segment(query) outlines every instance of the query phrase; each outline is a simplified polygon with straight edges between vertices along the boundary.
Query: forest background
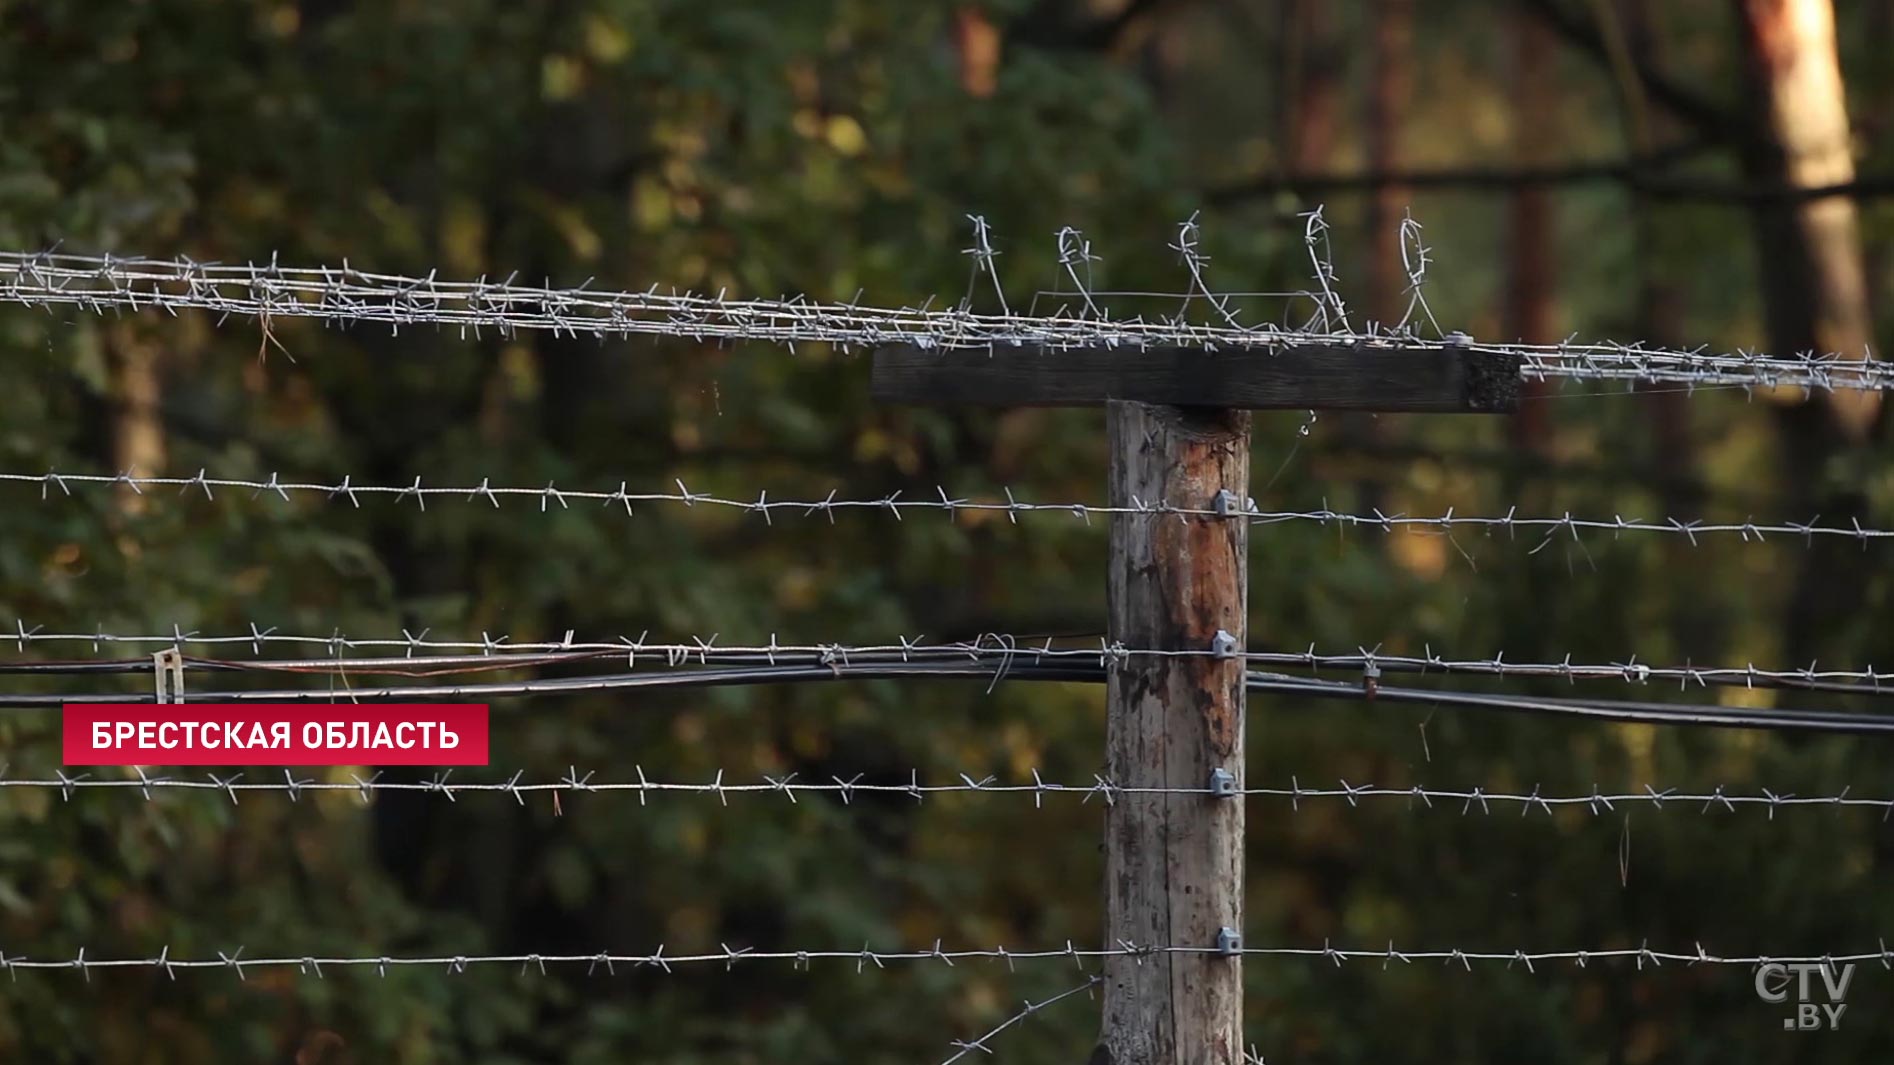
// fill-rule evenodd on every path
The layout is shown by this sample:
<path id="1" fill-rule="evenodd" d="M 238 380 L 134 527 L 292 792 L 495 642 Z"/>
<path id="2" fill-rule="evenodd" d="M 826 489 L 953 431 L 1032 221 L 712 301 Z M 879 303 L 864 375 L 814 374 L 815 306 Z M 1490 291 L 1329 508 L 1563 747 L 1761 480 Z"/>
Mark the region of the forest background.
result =
<path id="1" fill-rule="evenodd" d="M 1213 288 L 1244 292 L 1308 287 L 1301 213 L 1324 203 L 1341 290 L 1363 321 L 1395 322 L 1408 304 L 1396 228 L 1410 208 L 1434 254 L 1427 293 L 1441 325 L 1483 338 L 1605 338 L 1776 352 L 1879 350 L 1894 267 L 1894 4 L 1715 0 L 1197 0 L 546 0 L 14 0 L 0 4 L 0 246 L 498 276 L 906 304 L 968 292 L 968 214 L 989 220 L 1014 302 L 1061 288 L 1053 234 L 1072 225 L 1092 240 L 1098 289 L 1184 293 L 1176 227 L 1199 214 Z M 16 957 L 173 956 L 618 951 L 1095 944 L 1102 929 L 1098 804 L 987 795 L 841 802 L 693 796 L 539 799 L 160 795 L 0 791 L 0 947 Z M 0 469 L 578 486 L 797 497 L 1015 493 L 1022 499 L 1103 500 L 1104 424 L 1098 411 L 937 412 L 872 405 L 860 356 L 831 350 L 329 329 L 310 321 L 254 322 L 13 308 L 0 315 Z M 1063 517 L 776 519 L 692 510 L 364 505 L 96 492 L 65 496 L 0 485 L 0 627 L 135 631 L 493 634 L 866 642 L 1018 632 L 1094 645 L 1103 620 L 1104 529 Z M 0 983 L 0 1059 L 39 1062 L 926 1062 L 1076 979 L 1068 964 L 623 970 L 199 974 L 30 972 Z M 1772 954 L 1875 950 L 1894 920 L 1879 811 L 1636 809 L 1482 816 L 1453 806 L 1252 800 L 1247 934 L 1252 945 L 1533 949 L 1632 947 Z M 1250 634 L 1256 648 L 1797 666 L 1894 662 L 1885 548 L 1658 536 L 1555 541 L 1275 525 L 1252 532 Z M 1722 390 L 1543 389 L 1510 419 L 1258 416 L 1258 503 L 1343 510 L 1894 522 L 1894 467 L 1879 407 Z M 1894 978 L 1863 965 L 1840 1032 L 1787 1034 L 1740 967 L 1383 966 L 1295 958 L 1248 961 L 1248 1036 L 1268 1061 L 1780 1062 L 1861 1060 L 1894 1045 L 1879 1008 Z M 492 774 L 751 780 L 772 776 L 1091 781 L 1103 752 L 1103 692 L 1091 686 L 886 682 L 498 702 Z M 1250 702 L 1250 783 L 1631 790 L 1644 787 L 1889 795 L 1885 743 L 1257 697 Z M 1010 1062 L 1074 1062 L 1090 1051 L 1097 1007 L 1073 999 L 1007 1032 L 994 1046 Z M 0 720 L 0 757 L 17 777 L 58 770 L 54 717 L 30 712 Z M 1773 692 L 1604 686 L 1599 695 L 1811 705 Z"/>

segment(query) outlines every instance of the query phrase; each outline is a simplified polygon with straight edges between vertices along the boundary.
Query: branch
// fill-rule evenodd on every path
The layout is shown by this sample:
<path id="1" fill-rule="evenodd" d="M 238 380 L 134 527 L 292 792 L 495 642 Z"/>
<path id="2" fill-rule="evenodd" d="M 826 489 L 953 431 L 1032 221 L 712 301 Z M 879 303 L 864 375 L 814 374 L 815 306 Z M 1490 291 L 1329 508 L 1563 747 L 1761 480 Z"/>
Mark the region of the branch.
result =
<path id="1" fill-rule="evenodd" d="M 1755 134 L 1729 109 L 1666 75 L 1641 58 L 1632 58 L 1631 62 L 1648 98 L 1697 130 L 1702 135 L 1725 143 L 1743 144 L 1755 140 Z M 1523 6 L 1568 43 L 1597 62 L 1609 65 L 1613 60 L 1610 46 L 1590 20 L 1568 9 L 1558 0 L 1518 0 Z"/>
<path id="2" fill-rule="evenodd" d="M 1129 30 L 1145 17 L 1184 3 L 1189 0 L 1130 0 L 1114 15 L 1082 21 L 1072 18 L 1068 9 L 1057 0 L 1043 0 L 1011 25 L 1009 36 L 1014 41 L 1043 49 L 1105 52 L 1114 50 Z"/>
<path id="3" fill-rule="evenodd" d="M 1513 191 L 1519 188 L 1633 181 L 1643 169 L 1666 165 L 1706 151 L 1709 146 L 1700 142 L 1676 144 L 1645 156 L 1614 160 L 1584 161 L 1529 167 L 1473 166 L 1417 171 L 1370 171 L 1351 174 L 1298 174 L 1260 175 L 1207 193 L 1207 201 L 1215 206 L 1290 190 L 1302 194 L 1324 194 L 1336 192 L 1370 192 L 1390 188 L 1484 191 Z"/>
<path id="4" fill-rule="evenodd" d="M 1371 171 L 1337 174 L 1261 175 L 1205 192 L 1204 199 L 1210 206 L 1228 206 L 1284 192 L 1315 200 L 1332 194 L 1371 193 L 1392 188 L 1475 194 L 1507 194 L 1526 187 L 1556 187 L 1613 182 L 1657 200 L 1724 206 L 1750 206 L 1769 203 L 1797 203 L 1833 197 L 1847 197 L 1860 201 L 1894 197 L 1894 175 L 1871 175 L 1840 183 L 1817 186 L 1798 186 L 1683 177 L 1653 177 L 1642 169 L 1659 161 L 1660 155 L 1640 159 L 1588 162 L 1538 167 L 1466 167 L 1416 171 Z"/>

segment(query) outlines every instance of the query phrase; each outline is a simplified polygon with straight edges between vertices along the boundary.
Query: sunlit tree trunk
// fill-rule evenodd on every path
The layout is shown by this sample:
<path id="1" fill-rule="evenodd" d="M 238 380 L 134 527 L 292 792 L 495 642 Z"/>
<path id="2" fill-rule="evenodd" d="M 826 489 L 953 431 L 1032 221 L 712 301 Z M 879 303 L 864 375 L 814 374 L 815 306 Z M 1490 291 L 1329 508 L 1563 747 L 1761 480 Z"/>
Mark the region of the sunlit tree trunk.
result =
<path id="1" fill-rule="evenodd" d="M 1850 182 L 1855 175 L 1843 82 L 1836 47 L 1834 13 L 1830 0 L 1745 0 L 1741 7 L 1756 117 L 1768 136 L 1751 154 L 1750 168 L 1767 183 L 1802 190 Z M 1759 207 L 1766 303 L 1772 343 L 1782 354 L 1805 350 L 1858 357 L 1870 350 L 1872 331 L 1855 202 L 1844 195 L 1805 200 L 1775 199 Z M 1849 440 L 1863 440 L 1878 414 L 1879 396 L 1870 392 L 1846 392 L 1827 398 L 1836 427 Z"/>
<path id="2" fill-rule="evenodd" d="M 999 29 L 983 10 L 969 6 L 958 9 L 955 14 L 953 35 L 962 89 L 975 98 L 989 98 L 996 90 L 1002 38 Z"/>
<path id="3" fill-rule="evenodd" d="M 1843 85 L 1836 48 L 1834 12 L 1828 0 L 1744 0 L 1740 20 L 1754 123 L 1763 134 L 1743 152 L 1746 175 L 1763 189 L 1810 188 L 1852 180 L 1854 174 Z M 1756 203 L 1756 233 L 1770 346 L 1781 354 L 1811 350 L 1861 357 L 1872 338 L 1855 203 L 1843 195 L 1806 199 L 1770 195 Z M 1869 392 L 1841 392 L 1782 409 L 1787 508 L 1844 525 L 1868 510 L 1862 470 L 1848 468 L 1864 459 L 1862 444 L 1878 424 L 1879 396 Z M 1858 557 L 1842 545 L 1818 545 L 1806 550 L 1785 621 L 1786 651 L 1798 661 L 1837 647 L 1835 637 L 1859 635 L 1847 622 L 1863 604 Z"/>

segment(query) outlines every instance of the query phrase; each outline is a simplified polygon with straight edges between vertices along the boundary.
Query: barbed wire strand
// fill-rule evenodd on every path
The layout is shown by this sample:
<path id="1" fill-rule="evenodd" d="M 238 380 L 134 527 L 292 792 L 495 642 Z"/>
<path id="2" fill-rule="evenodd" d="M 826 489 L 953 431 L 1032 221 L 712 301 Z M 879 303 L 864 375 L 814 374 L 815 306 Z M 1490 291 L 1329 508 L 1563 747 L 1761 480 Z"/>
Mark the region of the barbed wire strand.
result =
<path id="1" fill-rule="evenodd" d="M 1710 791 L 1645 786 L 1642 790 L 1603 792 L 1595 786 L 1589 794 L 1547 794 L 1536 784 L 1530 792 L 1483 788 L 1383 787 L 1340 780 L 1335 786 L 1304 786 L 1293 776 L 1289 787 L 1247 786 L 1235 780 L 1225 787 L 1124 786 L 1100 774 L 1089 785 L 1045 781 L 1034 768 L 1031 782 L 1001 783 L 992 775 L 956 774 L 957 783 L 922 783 L 920 770 L 910 770 L 908 783 L 863 783 L 861 773 L 850 779 L 834 776 L 828 781 L 801 781 L 795 772 L 747 783 L 728 782 L 723 769 L 709 782 L 651 780 L 641 766 L 634 766 L 636 780 L 594 780 L 595 771 L 579 772 L 575 766 L 557 780 L 525 781 L 523 769 L 504 781 L 452 781 L 452 769 L 439 771 L 426 781 L 382 781 L 379 772 L 365 778 L 351 772 L 349 782 L 297 777 L 286 767 L 281 781 L 245 781 L 243 771 L 224 777 L 207 772 L 203 780 L 151 775 L 144 766 L 132 767 L 136 778 L 101 779 L 60 769 L 50 778 L 9 777 L 0 765 L 0 788 L 59 792 L 64 802 L 85 791 L 138 792 L 145 801 L 155 801 L 153 792 L 176 791 L 228 798 L 234 806 L 243 794 L 281 795 L 295 803 L 305 794 L 354 793 L 365 806 L 382 792 L 434 794 L 454 803 L 463 795 L 510 796 L 520 804 L 538 793 L 637 794 L 641 806 L 653 795 L 715 796 L 724 807 L 733 798 L 781 796 L 793 806 L 806 796 L 831 796 L 850 806 L 858 796 L 906 797 L 919 804 L 931 797 L 956 793 L 1032 798 L 1035 808 L 1042 808 L 1047 796 L 1079 796 L 1085 804 L 1096 798 L 1109 806 L 1125 795 L 1286 799 L 1297 812 L 1304 802 L 1343 800 L 1355 808 L 1365 800 L 1404 799 L 1409 809 L 1459 805 L 1460 815 L 1491 815 L 1495 808 L 1517 807 L 1522 818 L 1537 810 L 1551 816 L 1557 808 L 1584 807 L 1596 818 L 1623 805 L 1696 807 L 1700 815 L 1749 807 L 1765 809 L 1771 821 L 1778 811 L 1818 807 L 1881 810 L 1884 821 L 1894 814 L 1894 798 L 1853 797 L 1851 786 L 1833 794 L 1806 796 L 1761 787 L 1750 793 L 1716 784 Z"/>
<path id="2" fill-rule="evenodd" d="M 840 498 L 838 490 L 821 499 L 770 499 L 766 489 L 750 500 L 693 491 L 678 478 L 677 491 L 631 492 L 623 481 L 617 490 L 561 489 L 553 481 L 542 487 L 496 486 L 486 477 L 477 485 L 431 486 L 418 477 L 407 485 L 357 484 L 350 474 L 338 482 L 286 481 L 273 472 L 267 480 L 211 476 L 202 468 L 192 477 L 59 473 L 0 473 L 0 482 L 38 487 L 42 501 L 52 501 L 54 490 L 70 498 L 76 488 L 124 487 L 140 493 L 149 488 L 175 488 L 182 492 L 200 491 L 206 500 L 215 500 L 217 491 L 249 491 L 252 502 L 267 494 L 288 502 L 293 494 L 346 499 L 358 509 L 364 497 L 390 497 L 397 503 L 412 499 L 423 512 L 430 498 L 457 497 L 466 502 L 482 501 L 497 509 L 506 498 L 537 499 L 540 513 L 570 509 L 574 502 L 622 506 L 629 517 L 637 504 L 663 504 L 730 509 L 762 516 L 768 524 L 781 513 L 832 520 L 839 511 L 875 511 L 900 519 L 909 512 L 936 512 L 951 518 L 960 512 L 1003 513 L 1016 523 L 1020 514 L 1062 514 L 1090 523 L 1092 518 L 1125 515 L 1247 521 L 1254 526 L 1304 522 L 1383 531 L 1422 529 L 1544 534 L 1529 553 L 1538 553 L 1564 535 L 1578 542 L 1582 533 L 1653 533 L 1683 537 L 1694 547 L 1701 537 L 1737 537 L 1746 542 L 1765 543 L 1770 537 L 1801 538 L 1806 546 L 1816 537 L 1853 539 L 1862 544 L 1894 537 L 1894 529 L 1869 528 L 1853 518 L 1848 526 L 1819 524 L 1819 515 L 1808 522 L 1706 521 L 1702 520 L 1578 517 L 1569 511 L 1557 516 L 1520 516 L 1514 507 L 1502 515 L 1459 515 L 1451 508 L 1438 515 L 1420 516 L 1374 510 L 1366 514 L 1328 509 L 1263 511 L 1251 500 L 1236 505 L 1231 499 L 1207 500 L 1204 507 L 1182 507 L 1135 500 L 1127 505 L 1023 501 L 1004 488 L 1004 499 L 957 497 L 936 485 L 934 498 L 904 498 L 902 491 L 875 498 Z"/>
<path id="3" fill-rule="evenodd" d="M 1429 342 L 1404 327 L 1392 335 L 1361 335 L 1349 329 L 1328 259 L 1314 247 L 1322 238 L 1319 229 L 1309 240 L 1318 284 L 1319 330 L 1190 322 L 1183 317 L 1033 316 L 1012 313 L 1001 297 L 1001 314 L 977 314 L 966 307 L 876 307 L 793 298 L 742 299 L 648 289 L 642 292 L 525 286 L 506 280 L 445 281 L 434 270 L 421 277 L 376 273 L 350 266 L 288 267 L 278 263 L 230 265 L 170 259 L 0 251 L 0 302 L 47 308 L 64 305 L 91 312 L 195 309 L 267 322 L 287 318 L 310 318 L 338 324 L 373 323 L 399 329 L 424 325 L 455 327 L 464 335 L 540 330 L 573 337 L 669 336 L 701 341 L 820 342 L 856 349 L 901 342 L 941 350 L 976 350 L 1001 345 L 1257 348 L 1309 345 L 1460 347 L 1519 356 L 1526 380 L 1561 378 L 1716 387 L 1887 390 L 1894 387 L 1894 367 L 1870 359 L 1827 356 L 1765 356 L 1745 351 L 1724 353 L 1607 342 L 1544 344 L 1475 343 L 1460 333 Z M 997 280 L 988 226 L 975 217 L 975 271 Z"/>
<path id="4" fill-rule="evenodd" d="M 1596 962 L 1634 962 L 1639 971 L 1668 964 L 1754 967 L 1766 964 L 1844 964 L 1878 962 L 1894 970 L 1894 953 L 1882 938 L 1875 950 L 1814 954 L 1715 955 L 1697 942 L 1694 952 L 1660 951 L 1649 947 L 1535 951 L 1450 948 L 1402 951 L 1391 940 L 1385 950 L 1336 948 L 1325 939 L 1323 947 L 1246 947 L 1225 949 L 1216 946 L 1144 945 L 1123 941 L 1112 947 L 1081 949 L 1068 942 L 1064 948 L 1018 950 L 1005 947 L 946 950 L 939 941 L 927 950 L 794 950 L 760 951 L 721 944 L 719 951 L 666 955 L 664 944 L 648 955 L 607 951 L 585 954 L 508 953 L 404 956 L 381 955 L 277 956 L 243 959 L 243 947 L 208 958 L 173 958 L 167 945 L 154 956 L 99 958 L 80 948 L 72 958 L 36 958 L 0 952 L 0 969 L 16 980 L 20 971 L 74 970 L 89 980 L 93 970 L 161 970 L 174 980 L 179 972 L 223 970 L 247 980 L 245 970 L 288 970 L 323 978 L 323 969 L 371 968 L 384 978 L 390 968 L 440 968 L 455 975 L 475 966 L 518 965 L 523 973 L 535 968 L 587 966 L 588 975 L 616 975 L 617 967 L 648 968 L 669 975 L 679 966 L 723 965 L 727 972 L 740 963 L 789 962 L 805 972 L 817 961 L 853 962 L 859 972 L 893 963 L 939 963 L 951 967 L 966 961 L 1005 962 L 1010 968 L 1020 962 L 1064 960 L 1078 965 L 1109 958 L 1146 958 L 1164 955 L 1201 955 L 1323 959 L 1339 967 L 1350 961 L 1380 961 L 1384 970 L 1397 961 L 1406 964 L 1435 961 L 1472 971 L 1473 963 L 1517 965 L 1534 974 L 1543 963 L 1568 961 L 1583 969 Z"/>
<path id="5" fill-rule="evenodd" d="M 1049 1006 L 1079 994 L 1088 992 L 1102 982 L 1102 976 L 1093 976 L 1085 982 L 1064 992 L 1042 1000 L 1037 1003 L 1027 1000 L 1020 1011 L 976 1039 L 969 1041 L 954 1040 L 951 1045 L 956 1051 L 944 1060 L 940 1065 L 952 1065 L 968 1054 L 977 1051 L 987 1054 L 993 1053 L 986 1044 L 996 1036 Z"/>

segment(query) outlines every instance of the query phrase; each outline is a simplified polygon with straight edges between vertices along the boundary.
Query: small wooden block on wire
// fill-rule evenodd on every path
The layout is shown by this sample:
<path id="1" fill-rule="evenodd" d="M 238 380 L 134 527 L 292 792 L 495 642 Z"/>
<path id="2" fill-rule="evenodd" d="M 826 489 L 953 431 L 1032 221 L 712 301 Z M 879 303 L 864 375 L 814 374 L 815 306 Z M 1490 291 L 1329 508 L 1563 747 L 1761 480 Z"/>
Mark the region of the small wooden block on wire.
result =
<path id="1" fill-rule="evenodd" d="M 1228 348 L 1215 351 L 1181 347 L 1048 348 L 1041 346 L 997 346 L 990 349 L 924 349 L 911 344 L 878 349 L 873 358 L 871 393 L 876 401 L 915 405 L 1021 407 L 1100 406 L 1115 400 L 1179 406 L 1245 409 L 1304 409 L 1388 412 L 1501 413 L 1516 410 L 1520 393 L 1520 356 L 1455 347 L 1353 347 L 1346 345 L 1297 345 L 1274 350 Z"/>

